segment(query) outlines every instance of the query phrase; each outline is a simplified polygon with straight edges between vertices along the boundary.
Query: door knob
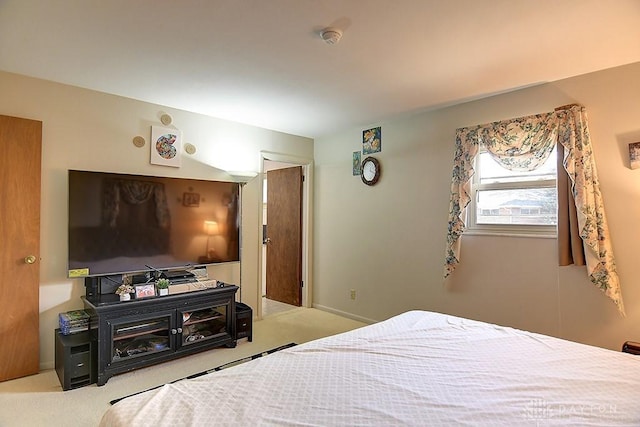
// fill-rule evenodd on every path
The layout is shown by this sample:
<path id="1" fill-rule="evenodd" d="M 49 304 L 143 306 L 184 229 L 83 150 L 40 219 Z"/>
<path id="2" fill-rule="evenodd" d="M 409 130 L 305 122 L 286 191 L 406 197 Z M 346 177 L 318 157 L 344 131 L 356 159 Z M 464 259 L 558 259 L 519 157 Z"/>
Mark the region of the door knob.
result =
<path id="1" fill-rule="evenodd" d="M 26 257 L 25 256 L 24 260 L 26 264 L 34 264 L 36 261 L 36 256 L 32 255 L 30 255 Z"/>
<path id="2" fill-rule="evenodd" d="M 268 244 L 272 243 L 271 242 L 271 238 L 268 238 L 264 241 Z"/>

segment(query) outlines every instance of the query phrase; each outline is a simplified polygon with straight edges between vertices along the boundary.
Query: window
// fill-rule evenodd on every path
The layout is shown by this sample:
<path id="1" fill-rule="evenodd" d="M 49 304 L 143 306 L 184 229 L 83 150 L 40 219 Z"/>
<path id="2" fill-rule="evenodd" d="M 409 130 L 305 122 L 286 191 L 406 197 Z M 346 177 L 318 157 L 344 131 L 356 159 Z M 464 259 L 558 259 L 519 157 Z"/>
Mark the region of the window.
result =
<path id="1" fill-rule="evenodd" d="M 508 170 L 495 161 L 487 151 L 481 151 L 475 159 L 475 172 L 472 182 L 471 202 L 469 206 L 467 222 L 469 232 L 476 232 L 484 234 L 535 234 L 556 236 L 557 214 L 556 168 L 557 154 L 555 148 L 545 163 L 536 170 L 525 172 Z"/>

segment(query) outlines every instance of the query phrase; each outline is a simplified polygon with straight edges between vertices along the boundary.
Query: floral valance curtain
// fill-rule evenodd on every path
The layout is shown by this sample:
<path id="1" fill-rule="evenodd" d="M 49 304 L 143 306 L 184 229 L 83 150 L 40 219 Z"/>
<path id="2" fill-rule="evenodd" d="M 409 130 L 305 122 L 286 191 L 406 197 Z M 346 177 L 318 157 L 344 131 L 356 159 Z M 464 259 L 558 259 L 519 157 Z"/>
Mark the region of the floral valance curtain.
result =
<path id="1" fill-rule="evenodd" d="M 160 228 L 168 228 L 170 224 L 170 216 L 164 186 L 162 183 L 128 180 L 110 180 L 105 183 L 103 202 L 103 214 L 105 222 L 112 228 L 116 226 L 116 221 L 120 212 L 120 205 L 121 199 L 130 204 L 140 204 L 153 199 L 155 203 L 155 214 Z"/>
<path id="2" fill-rule="evenodd" d="M 571 189 L 575 200 L 579 231 L 585 250 L 587 269 L 591 281 L 613 301 L 623 316 L 624 310 L 620 286 L 614 259 L 589 135 L 586 111 L 583 107 L 575 105 L 558 111 L 491 123 L 483 125 L 456 129 L 456 147 L 451 190 L 445 266 L 445 278 L 451 274 L 460 260 L 460 238 L 465 229 L 464 216 L 466 208 L 470 201 L 471 178 L 474 173 L 473 164 L 480 147 L 485 147 L 496 161 L 511 170 L 533 170 L 544 163 L 557 143 L 564 147 L 563 165 L 571 182 Z"/>

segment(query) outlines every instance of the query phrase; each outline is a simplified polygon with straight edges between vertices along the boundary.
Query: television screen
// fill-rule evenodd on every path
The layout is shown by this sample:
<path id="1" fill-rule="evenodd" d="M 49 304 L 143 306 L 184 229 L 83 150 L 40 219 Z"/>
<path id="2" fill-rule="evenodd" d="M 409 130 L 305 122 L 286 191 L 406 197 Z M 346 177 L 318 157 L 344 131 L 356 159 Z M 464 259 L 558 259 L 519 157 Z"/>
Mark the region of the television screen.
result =
<path id="1" fill-rule="evenodd" d="M 68 277 L 80 277 L 141 272 L 155 269 L 166 270 L 224 262 L 239 261 L 240 187 L 238 183 L 190 179 L 132 175 L 112 173 L 70 170 L 68 174 L 69 191 L 68 250 Z"/>

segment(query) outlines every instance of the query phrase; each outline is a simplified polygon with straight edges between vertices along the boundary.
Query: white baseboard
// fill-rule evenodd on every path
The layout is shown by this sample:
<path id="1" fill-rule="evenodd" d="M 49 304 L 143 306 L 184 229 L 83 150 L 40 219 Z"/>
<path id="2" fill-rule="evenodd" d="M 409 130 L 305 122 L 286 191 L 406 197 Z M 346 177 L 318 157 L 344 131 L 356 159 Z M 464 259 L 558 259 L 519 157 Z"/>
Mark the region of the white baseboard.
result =
<path id="1" fill-rule="evenodd" d="M 379 322 L 376 320 L 370 319 L 350 313 L 317 304 L 313 304 L 313 308 L 314 308 L 344 317 L 354 320 L 369 324 L 373 324 Z"/>

